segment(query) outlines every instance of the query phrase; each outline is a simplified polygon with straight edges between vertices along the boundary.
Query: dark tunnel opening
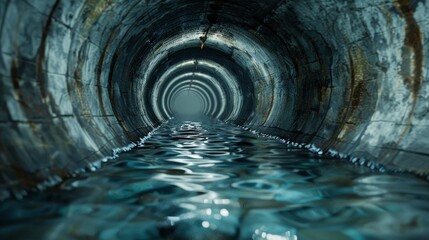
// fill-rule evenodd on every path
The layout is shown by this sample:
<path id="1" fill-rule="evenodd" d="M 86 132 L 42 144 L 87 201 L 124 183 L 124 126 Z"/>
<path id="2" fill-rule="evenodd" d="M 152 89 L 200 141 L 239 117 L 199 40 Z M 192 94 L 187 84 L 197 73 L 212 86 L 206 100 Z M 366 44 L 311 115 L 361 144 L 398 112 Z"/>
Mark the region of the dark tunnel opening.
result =
<path id="1" fill-rule="evenodd" d="M 429 127 L 428 74 L 429 4 L 426 0 L 364 1 L 357 0 L 327 1 L 270 0 L 262 1 L 203 1 L 191 0 L 175 1 L 103 0 L 70 1 L 2 0 L 0 6 L 1 53 L 0 58 L 0 165 L 0 199 L 21 196 L 27 191 L 51 186 L 86 169 L 93 169 L 124 146 L 134 146 L 141 139 L 174 117 L 190 115 L 203 116 L 283 139 L 288 142 L 363 164 L 382 166 L 387 170 L 408 172 L 427 177 L 429 170 Z"/>

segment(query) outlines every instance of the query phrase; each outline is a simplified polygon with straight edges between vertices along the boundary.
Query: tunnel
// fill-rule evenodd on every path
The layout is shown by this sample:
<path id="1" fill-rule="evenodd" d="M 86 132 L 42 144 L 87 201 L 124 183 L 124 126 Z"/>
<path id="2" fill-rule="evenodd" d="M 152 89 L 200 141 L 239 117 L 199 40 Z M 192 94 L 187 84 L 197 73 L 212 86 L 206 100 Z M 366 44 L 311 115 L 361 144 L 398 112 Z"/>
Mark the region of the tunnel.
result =
<path id="1" fill-rule="evenodd" d="M 1 54 L 0 61 L 0 107 L 1 199 L 20 198 L 28 191 L 45 189 L 84 171 L 93 171 L 115 154 L 128 150 L 165 123 L 175 118 L 204 116 L 304 147 L 316 149 L 321 153 L 394 172 L 405 172 L 425 177 L 429 172 L 429 101 L 428 64 L 429 58 L 429 2 L 424 0 L 375 0 L 306 1 L 290 0 L 243 1 L 225 0 L 221 1 L 81 0 L 23 1 L 1 0 L 0 7 Z"/>

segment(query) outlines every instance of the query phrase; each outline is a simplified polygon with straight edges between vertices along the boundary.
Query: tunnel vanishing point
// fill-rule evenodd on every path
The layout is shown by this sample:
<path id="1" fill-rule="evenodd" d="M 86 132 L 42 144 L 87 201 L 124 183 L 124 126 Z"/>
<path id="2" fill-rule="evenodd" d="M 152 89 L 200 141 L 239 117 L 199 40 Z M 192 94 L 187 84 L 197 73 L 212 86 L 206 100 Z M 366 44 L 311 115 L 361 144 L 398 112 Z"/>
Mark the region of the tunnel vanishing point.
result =
<path id="1" fill-rule="evenodd" d="M 107 0 L 0 0 L 1 55 L 0 60 L 0 129 L 0 199 L 21 195 L 28 189 L 41 189 L 85 169 L 93 169 L 115 149 L 134 143 L 161 124 L 177 114 L 198 113 L 298 143 L 313 144 L 325 152 L 340 153 L 353 159 L 369 161 L 382 165 L 387 169 L 405 171 L 427 176 L 429 172 L 429 16 L 429 0 L 316 0 L 212 1 L 190 0 L 175 1 Z"/>

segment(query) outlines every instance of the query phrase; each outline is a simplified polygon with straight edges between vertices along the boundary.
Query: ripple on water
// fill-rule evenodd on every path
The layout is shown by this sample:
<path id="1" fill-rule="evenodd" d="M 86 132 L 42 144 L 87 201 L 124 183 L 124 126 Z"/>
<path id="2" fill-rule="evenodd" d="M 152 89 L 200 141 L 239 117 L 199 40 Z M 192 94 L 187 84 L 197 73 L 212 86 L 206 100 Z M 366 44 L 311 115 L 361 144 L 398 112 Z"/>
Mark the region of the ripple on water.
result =
<path id="1" fill-rule="evenodd" d="M 180 175 L 158 174 L 154 177 L 156 179 L 161 181 L 174 182 L 197 182 L 195 183 L 202 182 L 214 182 L 229 178 L 229 176 L 224 174 L 212 173 L 204 173 L 192 172 L 188 172 L 188 173 Z"/>
<path id="2" fill-rule="evenodd" d="M 135 196 L 139 194 L 142 194 L 148 191 L 162 187 L 166 185 L 165 183 L 143 182 L 136 182 L 134 183 L 130 183 L 124 184 L 121 186 L 117 188 L 110 190 L 107 194 L 109 199 L 116 200 L 120 200 L 129 198 Z"/>
<path id="3" fill-rule="evenodd" d="M 278 141 L 258 136 L 235 127 L 216 122 L 187 122 L 171 121 L 160 128 L 140 147 L 132 150 L 106 163 L 97 172 L 83 173 L 41 193 L 35 193 L 21 201 L 8 201 L 0 205 L 0 239 L 358 239 L 426 239 L 429 234 L 429 183 L 413 176 L 404 174 L 378 173 L 362 166 L 357 167 L 346 162 L 312 153 L 305 149 L 289 146 Z"/>
<path id="4" fill-rule="evenodd" d="M 383 175 L 373 174 L 375 175 L 366 176 L 356 179 L 357 182 L 362 183 L 368 184 L 383 185 L 424 185 L 428 186 L 426 181 L 415 178 L 414 178 L 410 175 Z"/>
<path id="5" fill-rule="evenodd" d="M 245 180 L 232 183 L 231 186 L 234 188 L 246 190 L 257 191 L 269 191 L 280 188 L 280 183 L 272 181 L 260 179 L 248 179 L 250 180 Z"/>
<path id="6" fill-rule="evenodd" d="M 198 158 L 171 158 L 165 161 L 168 161 L 183 164 L 189 166 L 191 166 L 203 164 L 214 164 L 224 162 L 221 160 L 217 160 Z"/>

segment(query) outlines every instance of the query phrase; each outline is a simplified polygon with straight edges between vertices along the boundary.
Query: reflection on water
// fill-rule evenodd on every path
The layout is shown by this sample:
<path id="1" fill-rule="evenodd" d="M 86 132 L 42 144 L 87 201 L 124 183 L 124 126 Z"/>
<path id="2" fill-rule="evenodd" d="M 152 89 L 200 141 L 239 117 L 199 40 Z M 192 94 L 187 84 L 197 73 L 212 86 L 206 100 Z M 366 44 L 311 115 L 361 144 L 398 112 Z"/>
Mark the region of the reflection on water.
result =
<path id="1" fill-rule="evenodd" d="M 321 156 L 299 148 L 288 146 L 275 140 L 263 138 L 235 127 L 219 123 L 179 122 L 173 121 L 162 127 L 141 147 L 126 153 L 121 153 L 118 158 L 107 163 L 98 171 L 70 179 L 47 191 L 35 194 L 21 201 L 10 201 L 0 204 L 0 239 L 276 239 L 425 239 L 429 234 L 429 183 L 411 175 L 380 173 L 365 167 L 357 167 L 346 162 Z"/>

